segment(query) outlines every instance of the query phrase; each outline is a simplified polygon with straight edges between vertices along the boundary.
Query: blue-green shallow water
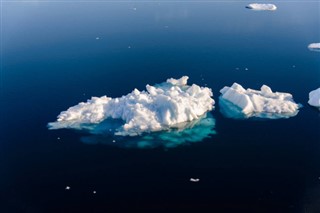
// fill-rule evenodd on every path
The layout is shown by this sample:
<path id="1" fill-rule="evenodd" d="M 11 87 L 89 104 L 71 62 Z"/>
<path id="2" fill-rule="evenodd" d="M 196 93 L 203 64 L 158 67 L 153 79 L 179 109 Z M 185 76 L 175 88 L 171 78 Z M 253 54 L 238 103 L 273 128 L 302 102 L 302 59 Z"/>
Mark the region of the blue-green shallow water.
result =
<path id="1" fill-rule="evenodd" d="M 124 212 L 140 210 L 165 212 L 187 210 L 198 212 L 319 212 L 320 180 L 319 111 L 307 105 L 308 93 L 320 86 L 320 54 L 307 50 L 307 44 L 320 41 L 319 2 L 275 2 L 279 9 L 274 12 L 254 12 L 244 8 L 248 1 L 238 2 L 165 2 L 82 3 L 68 2 L 2 2 L 2 60 L 0 160 L 0 212 Z M 70 130 L 49 131 L 46 126 L 48 122 L 54 121 L 59 112 L 91 97 L 105 95 L 116 97 L 127 94 L 134 88 L 143 89 L 146 84 L 159 83 L 170 77 L 180 77 L 188 74 L 190 82 L 213 88 L 214 99 L 218 102 L 219 91 L 223 86 L 238 82 L 244 86 L 257 89 L 264 83 L 274 90 L 292 93 L 296 102 L 305 105 L 295 118 L 262 121 L 226 119 L 220 114 L 218 103 L 212 114 L 215 120 L 215 134 L 201 142 L 169 149 L 160 147 L 152 149 L 125 149 L 100 143 L 93 145 L 81 142 L 81 138 L 91 135 Z M 199 183 L 191 183 L 189 178 L 201 178 Z M 70 192 L 64 189 L 70 185 Z"/>

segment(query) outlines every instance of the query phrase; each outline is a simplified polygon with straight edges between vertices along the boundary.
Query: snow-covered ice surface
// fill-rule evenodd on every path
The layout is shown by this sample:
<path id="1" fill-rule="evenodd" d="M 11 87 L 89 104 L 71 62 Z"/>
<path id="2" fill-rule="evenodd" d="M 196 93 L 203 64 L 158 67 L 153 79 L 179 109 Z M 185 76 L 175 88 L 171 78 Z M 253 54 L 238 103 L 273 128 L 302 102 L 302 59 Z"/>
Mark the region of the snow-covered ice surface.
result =
<path id="1" fill-rule="evenodd" d="M 320 43 L 312 43 L 308 45 L 308 49 L 312 51 L 320 52 Z"/>
<path id="2" fill-rule="evenodd" d="M 246 6 L 247 9 L 256 10 L 264 10 L 273 11 L 277 9 L 276 5 L 272 4 L 268 4 L 256 3 L 252 3 Z"/>
<path id="3" fill-rule="evenodd" d="M 219 101 L 220 110 L 224 116 L 237 119 L 242 119 L 251 117 L 266 118 L 270 119 L 287 118 L 295 116 L 299 112 L 300 105 L 294 102 L 291 94 L 287 93 L 277 92 L 272 92 L 271 88 L 265 85 L 261 86 L 261 90 L 245 89 L 239 84 L 235 83 L 230 87 L 227 86 L 220 90 L 221 95 Z"/>
<path id="4" fill-rule="evenodd" d="M 308 104 L 312 106 L 317 107 L 320 109 L 320 88 L 319 88 L 315 90 L 314 90 L 309 93 L 309 99 Z"/>
<path id="5" fill-rule="evenodd" d="M 101 128 L 100 123 L 110 119 L 114 120 L 114 134 L 124 136 L 134 136 L 157 131 L 169 130 L 173 128 L 183 129 L 187 126 L 189 122 L 199 119 L 207 112 L 213 109 L 214 105 L 213 95 L 211 89 L 193 84 L 194 85 L 187 85 L 188 76 L 184 76 L 179 79 L 170 78 L 165 82 L 154 86 L 146 85 L 146 91 L 140 91 L 135 89 L 130 93 L 119 98 L 112 98 L 105 96 L 99 97 L 93 97 L 86 102 L 82 102 L 60 113 L 56 122 L 52 122 L 48 124 L 49 129 L 73 128 L 74 129 L 87 129 L 93 131 L 97 128 Z"/>

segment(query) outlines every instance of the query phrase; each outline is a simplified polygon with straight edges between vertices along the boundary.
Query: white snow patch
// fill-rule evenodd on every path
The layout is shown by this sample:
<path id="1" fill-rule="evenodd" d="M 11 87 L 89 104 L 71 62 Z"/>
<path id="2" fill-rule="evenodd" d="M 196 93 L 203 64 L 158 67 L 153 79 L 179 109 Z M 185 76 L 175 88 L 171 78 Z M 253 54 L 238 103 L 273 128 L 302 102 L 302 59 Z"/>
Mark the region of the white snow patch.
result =
<path id="1" fill-rule="evenodd" d="M 300 105 L 294 102 L 291 94 L 287 93 L 276 92 L 272 92 L 271 88 L 265 85 L 261 86 L 261 90 L 245 89 L 239 84 L 235 83 L 230 87 L 225 87 L 220 90 L 221 94 L 220 100 L 220 105 L 222 109 L 223 114 L 228 117 L 239 118 L 257 117 L 264 118 L 269 118 L 273 119 L 278 118 L 286 118 L 290 117 L 295 116 L 298 112 Z"/>
<path id="2" fill-rule="evenodd" d="M 262 10 L 273 11 L 277 9 L 276 5 L 272 4 L 268 4 L 256 3 L 252 3 L 248 5 L 247 4 L 246 8 L 254 10 L 258 10 L 260 11 Z"/>
<path id="3" fill-rule="evenodd" d="M 309 93 L 309 99 L 308 104 L 315 107 L 319 107 L 320 109 L 320 88 L 319 88 L 315 90 L 314 90 Z"/>
<path id="4" fill-rule="evenodd" d="M 105 96 L 99 97 L 93 97 L 86 102 L 82 102 L 70 108 L 66 111 L 61 112 L 56 122 L 48 123 L 49 129 L 71 128 L 80 129 L 87 129 L 90 124 L 98 124 L 109 118 L 114 119 L 121 119 L 125 122 L 120 128 L 116 129 L 115 134 L 123 136 L 132 136 L 139 135 L 145 132 L 151 132 L 165 130 L 172 128 L 178 128 L 188 122 L 198 119 L 208 111 L 212 110 L 215 102 L 212 98 L 212 90 L 206 87 L 201 87 L 195 84 L 191 85 L 187 85 L 188 76 L 184 76 L 179 79 L 170 78 L 165 82 L 154 86 L 146 85 L 146 91 L 140 91 L 136 88 L 130 93 L 119 98 L 112 98 Z"/>

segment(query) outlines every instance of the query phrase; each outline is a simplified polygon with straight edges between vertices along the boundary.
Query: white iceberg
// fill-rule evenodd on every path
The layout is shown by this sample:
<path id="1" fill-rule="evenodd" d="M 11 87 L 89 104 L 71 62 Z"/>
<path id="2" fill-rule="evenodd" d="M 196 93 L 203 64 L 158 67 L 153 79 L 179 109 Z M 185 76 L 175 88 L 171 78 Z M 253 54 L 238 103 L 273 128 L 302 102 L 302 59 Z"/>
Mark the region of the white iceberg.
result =
<path id="1" fill-rule="evenodd" d="M 261 90 L 245 89 L 240 85 L 235 83 L 230 87 L 225 87 L 220 90 L 221 94 L 219 103 L 220 109 L 223 115 L 227 117 L 236 118 L 246 118 L 253 117 L 274 119 L 281 118 L 288 118 L 297 115 L 300 105 L 294 102 L 291 94 L 287 93 L 276 92 L 272 92 L 271 88 L 265 85 L 261 86 Z"/>
<path id="2" fill-rule="evenodd" d="M 312 106 L 317 107 L 320 109 L 320 88 L 319 88 L 315 90 L 314 90 L 309 93 L 309 99 L 308 104 Z"/>
<path id="3" fill-rule="evenodd" d="M 49 129 L 71 128 L 78 129 L 93 129 L 94 126 L 110 118 L 123 122 L 121 126 L 115 130 L 115 135 L 130 136 L 140 135 L 145 132 L 151 132 L 165 130 L 172 128 L 180 128 L 184 126 L 189 122 L 198 119 L 207 112 L 213 109 L 214 105 L 213 95 L 211 89 L 193 84 L 192 86 L 187 85 L 188 76 L 184 76 L 179 79 L 169 79 L 165 82 L 154 86 L 146 85 L 147 91 L 140 91 L 135 89 L 130 93 L 119 98 L 112 98 L 105 96 L 99 97 L 93 97 L 86 102 L 82 102 L 70 108 L 66 111 L 61 112 L 56 122 L 48 123 Z"/>
<path id="4" fill-rule="evenodd" d="M 320 52 L 320 43 L 312 43 L 308 45 L 308 49 L 312 51 Z"/>
<path id="5" fill-rule="evenodd" d="M 260 11 L 262 10 L 273 11 L 277 9 L 276 5 L 272 4 L 268 4 L 256 3 L 252 3 L 248 5 L 247 4 L 246 8 L 254 10 L 258 10 Z"/>

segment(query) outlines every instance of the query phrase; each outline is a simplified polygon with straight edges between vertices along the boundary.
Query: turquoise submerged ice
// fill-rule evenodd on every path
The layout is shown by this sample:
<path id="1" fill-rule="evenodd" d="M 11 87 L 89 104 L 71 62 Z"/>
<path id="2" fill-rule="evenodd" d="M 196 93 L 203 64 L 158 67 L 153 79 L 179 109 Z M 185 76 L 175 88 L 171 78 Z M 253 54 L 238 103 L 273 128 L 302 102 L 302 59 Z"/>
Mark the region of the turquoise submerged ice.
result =
<path id="1" fill-rule="evenodd" d="M 261 90 L 245 89 L 240 85 L 235 83 L 230 87 L 225 87 L 220 90 L 221 94 L 219 103 L 221 112 L 227 117 L 240 119 L 245 118 L 253 117 L 274 119 L 281 118 L 288 118 L 297 115 L 300 105 L 294 102 L 291 94 L 287 93 L 277 92 L 272 92 L 271 88 L 265 85 L 261 86 Z"/>
<path id="2" fill-rule="evenodd" d="M 98 125 L 100 127 L 96 127 L 90 136 L 82 137 L 81 141 L 87 144 L 103 144 L 110 145 L 123 148 L 128 148 L 147 149 L 159 147 L 168 148 L 174 148 L 179 146 L 186 145 L 194 143 L 203 141 L 205 138 L 209 138 L 216 133 L 214 129 L 215 125 L 215 120 L 209 112 L 200 118 L 186 123 L 183 127 L 179 128 L 172 128 L 167 131 L 162 131 L 142 134 L 142 135 L 134 137 L 112 136 L 114 124 L 111 120 L 108 122 L 104 122 Z"/>
<path id="3" fill-rule="evenodd" d="M 133 136 L 148 132 L 147 133 L 165 130 L 169 130 L 172 128 L 182 128 L 190 122 L 198 119 L 213 108 L 215 102 L 212 98 L 212 92 L 209 88 L 196 85 L 187 85 L 188 76 L 184 76 L 179 79 L 169 79 L 165 82 L 154 86 L 146 85 L 146 91 L 140 91 L 135 89 L 130 93 L 119 98 L 112 98 L 105 96 L 92 98 L 86 102 L 82 102 L 60 113 L 56 122 L 48 123 L 49 129 L 71 128 L 78 129 L 91 129 L 96 125 L 108 119 L 119 119 L 123 121 L 123 125 L 114 131 L 116 135 L 129 136 Z"/>

